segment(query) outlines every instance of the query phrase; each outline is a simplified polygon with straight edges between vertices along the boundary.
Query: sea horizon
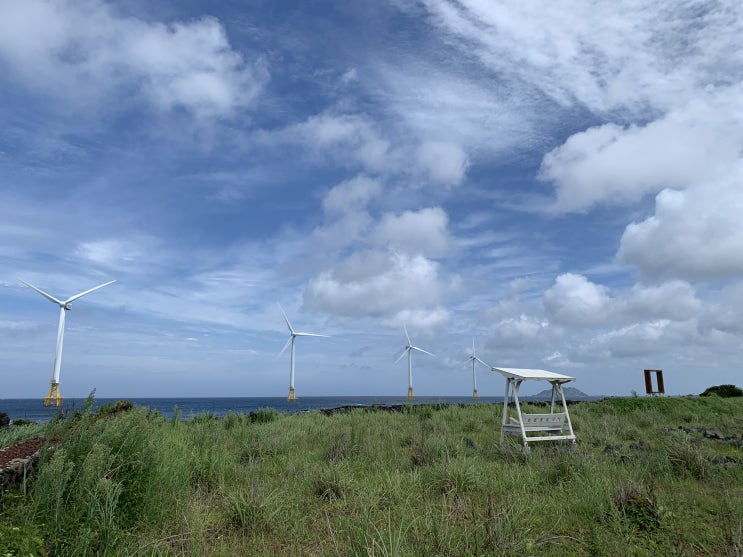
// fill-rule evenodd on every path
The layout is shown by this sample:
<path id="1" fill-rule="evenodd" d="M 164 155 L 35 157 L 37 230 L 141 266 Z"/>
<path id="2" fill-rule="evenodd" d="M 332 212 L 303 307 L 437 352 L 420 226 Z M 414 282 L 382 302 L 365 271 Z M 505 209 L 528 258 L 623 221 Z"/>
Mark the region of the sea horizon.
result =
<path id="1" fill-rule="evenodd" d="M 300 413 L 323 409 L 329 409 L 347 406 L 390 406 L 411 403 L 416 405 L 441 403 L 450 404 L 502 404 L 503 396 L 481 396 L 476 399 L 471 396 L 439 396 L 435 395 L 417 396 L 411 402 L 405 396 L 366 395 L 338 396 L 312 396 L 300 397 L 291 403 L 285 396 L 271 397 L 138 397 L 94 398 L 94 409 L 121 400 L 128 400 L 136 406 L 148 408 L 159 412 L 165 417 L 169 419 L 174 415 L 176 406 L 183 420 L 206 412 L 218 417 L 231 413 L 246 414 L 265 408 L 271 408 L 282 413 Z M 0 411 L 8 415 L 11 420 L 23 419 L 38 422 L 45 422 L 51 420 L 60 410 L 66 415 L 82 408 L 87 398 L 65 398 L 61 407 L 43 406 L 43 398 L 14 398 L 0 399 Z M 544 400 L 544 397 L 532 396 L 519 397 L 524 401 L 535 400 Z M 589 396 L 571 400 L 591 400 L 603 398 L 599 396 Z"/>

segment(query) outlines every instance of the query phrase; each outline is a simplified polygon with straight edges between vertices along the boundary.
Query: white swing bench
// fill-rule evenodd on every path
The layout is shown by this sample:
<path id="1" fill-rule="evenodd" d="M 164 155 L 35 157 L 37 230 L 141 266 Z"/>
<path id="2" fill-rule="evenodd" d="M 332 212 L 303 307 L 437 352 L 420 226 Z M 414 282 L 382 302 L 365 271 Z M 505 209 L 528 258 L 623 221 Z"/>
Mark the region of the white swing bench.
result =
<path id="1" fill-rule="evenodd" d="M 502 444 L 506 433 L 521 437 L 525 450 L 529 449 L 529 442 L 546 441 L 569 440 L 574 444 L 576 439 L 572 426 L 563 390 L 561 384 L 576 380 L 575 378 L 544 370 L 492 367 L 492 371 L 500 373 L 506 377 L 506 388 L 503 407 L 500 441 Z M 530 414 L 522 412 L 518 396 L 519 388 L 523 380 L 539 380 L 548 381 L 552 386 L 550 409 L 550 413 Z M 509 416 L 509 400 L 511 393 L 513 396 L 516 416 Z M 562 412 L 555 412 L 555 404 L 558 394 L 562 403 Z M 538 435 L 527 435 L 536 433 Z"/>

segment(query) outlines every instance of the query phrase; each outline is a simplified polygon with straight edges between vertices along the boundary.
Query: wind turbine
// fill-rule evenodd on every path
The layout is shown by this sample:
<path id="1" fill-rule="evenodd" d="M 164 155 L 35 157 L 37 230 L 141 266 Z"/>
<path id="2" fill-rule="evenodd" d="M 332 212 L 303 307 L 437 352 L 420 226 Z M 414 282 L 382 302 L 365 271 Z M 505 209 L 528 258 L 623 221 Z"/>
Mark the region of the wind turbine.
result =
<path id="1" fill-rule="evenodd" d="M 408 334 L 406 326 L 404 324 L 404 329 L 406 337 L 407 343 L 403 352 L 395 361 L 396 364 L 407 352 L 408 360 L 408 370 L 409 386 L 407 396 L 408 400 L 413 400 L 414 398 L 412 379 L 412 359 L 411 355 L 413 351 L 421 352 L 433 356 L 434 354 L 413 345 Z"/>
<path id="2" fill-rule="evenodd" d="M 475 347 L 475 341 L 473 336 L 472 349 L 472 355 L 467 359 L 472 362 L 473 391 L 473 398 L 478 399 L 479 397 L 477 388 L 475 368 L 476 363 L 478 362 L 485 366 L 489 368 L 491 367 L 479 358 L 476 356 Z"/>
<path id="3" fill-rule="evenodd" d="M 296 337 L 304 336 L 317 337 L 328 337 L 327 335 L 299 332 L 294 330 L 282 306 L 278 304 L 290 333 L 290 337 L 280 352 L 277 357 L 283 353 L 290 344 L 291 346 L 291 358 L 289 391 L 287 399 L 289 401 L 296 401 L 296 396 L 294 387 L 295 365 L 295 341 Z"/>
<path id="4" fill-rule="evenodd" d="M 53 375 L 51 381 L 51 386 L 48 394 L 44 400 L 44 405 L 49 406 L 53 404 L 57 406 L 61 406 L 63 398 L 60 394 L 59 389 L 59 379 L 60 373 L 66 311 L 69 311 L 72 307 L 72 302 L 92 292 L 117 281 L 114 280 L 110 281 L 75 295 L 63 301 L 59 300 L 38 288 L 20 279 L 18 280 L 50 301 L 59 305 L 60 310 Z"/>

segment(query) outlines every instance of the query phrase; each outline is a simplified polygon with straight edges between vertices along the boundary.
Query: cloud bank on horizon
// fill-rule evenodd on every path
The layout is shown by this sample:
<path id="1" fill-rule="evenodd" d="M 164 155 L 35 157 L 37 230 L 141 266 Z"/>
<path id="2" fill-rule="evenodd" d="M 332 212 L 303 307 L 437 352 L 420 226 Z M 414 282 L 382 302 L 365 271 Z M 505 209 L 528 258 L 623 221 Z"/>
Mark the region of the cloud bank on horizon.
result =
<path id="1" fill-rule="evenodd" d="M 61 384 L 65 396 L 84 396 L 95 387 L 99 396 L 282 396 L 287 388 L 289 363 L 275 357 L 285 340 L 278 300 L 297 327 L 333 335 L 297 347 L 297 395 L 405 394 L 406 367 L 392 364 L 404 343 L 403 324 L 438 355 L 415 367 L 417 395 L 471 394 L 467 355 L 474 335 L 480 357 L 495 366 L 548 368 L 578 377 L 577 386 L 590 394 L 625 394 L 642 389 L 642 368 L 663 369 L 669 393 L 698 393 L 711 384 L 740 382 L 738 364 L 743 336 L 743 147 L 743 5 L 727 0 L 666 4 L 643 1 L 570 1 L 536 7 L 515 1 L 442 0 L 259 5 L 87 0 L 11 0 L 0 5 L 0 286 L 1 397 L 42 397 L 52 370 L 56 313 L 17 281 L 19 277 L 61 298 L 115 277 L 117 284 L 77 303 L 67 322 Z M 484 372 L 478 383 L 481 395 L 501 395 L 502 377 Z"/>

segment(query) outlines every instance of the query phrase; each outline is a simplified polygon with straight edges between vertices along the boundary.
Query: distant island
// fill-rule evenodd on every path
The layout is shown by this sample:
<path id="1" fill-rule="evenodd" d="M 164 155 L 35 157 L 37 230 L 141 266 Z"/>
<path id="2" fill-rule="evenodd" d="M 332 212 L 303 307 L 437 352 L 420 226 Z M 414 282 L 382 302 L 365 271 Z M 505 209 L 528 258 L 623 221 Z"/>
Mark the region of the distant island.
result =
<path id="1" fill-rule="evenodd" d="M 585 393 L 574 387 L 565 386 L 567 387 L 563 387 L 563 391 L 566 398 L 572 400 L 589 399 L 596 398 Z M 533 398 L 538 399 L 545 399 L 550 400 L 552 394 L 551 389 L 546 389 L 533 396 Z"/>

